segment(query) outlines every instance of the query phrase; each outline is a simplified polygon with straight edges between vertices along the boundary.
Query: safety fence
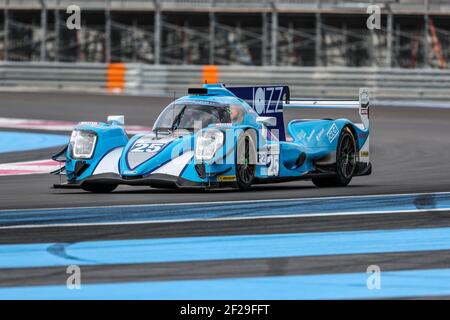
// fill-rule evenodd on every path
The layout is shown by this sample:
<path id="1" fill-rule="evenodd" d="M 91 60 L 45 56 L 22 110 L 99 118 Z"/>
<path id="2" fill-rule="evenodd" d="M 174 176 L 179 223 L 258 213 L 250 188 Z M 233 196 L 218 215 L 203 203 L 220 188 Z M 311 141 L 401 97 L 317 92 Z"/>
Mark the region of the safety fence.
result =
<path id="1" fill-rule="evenodd" d="M 199 65 L 208 64 L 254 66 L 321 66 L 397 68 L 429 68 L 450 69 L 450 1 L 444 0 L 192 0 L 0 0 L 0 60 L 7 61 L 72 62 L 107 63 L 117 62 L 172 65 L 187 64 Z M 381 16 L 368 14 L 376 7 L 369 8 L 369 4 L 377 4 Z M 379 21 L 370 27 L 369 22 L 379 16 Z"/>
<path id="2" fill-rule="evenodd" d="M 151 95 L 181 95 L 186 93 L 188 87 L 199 86 L 206 82 L 211 83 L 219 82 L 231 85 L 287 84 L 291 87 L 292 96 L 305 97 L 344 98 L 353 97 L 360 87 L 370 87 L 372 97 L 378 101 L 388 101 L 392 103 L 433 104 L 450 102 L 450 71 L 431 69 L 390 69 L 366 67 L 362 68 L 338 67 L 256 67 L 208 65 L 204 66 L 184 65 L 165 65 L 127 64 L 118 63 L 112 64 L 90 63 L 9 63 L 0 63 L 0 88 L 4 90 L 27 90 L 48 91 L 59 90 L 87 92 Z"/>

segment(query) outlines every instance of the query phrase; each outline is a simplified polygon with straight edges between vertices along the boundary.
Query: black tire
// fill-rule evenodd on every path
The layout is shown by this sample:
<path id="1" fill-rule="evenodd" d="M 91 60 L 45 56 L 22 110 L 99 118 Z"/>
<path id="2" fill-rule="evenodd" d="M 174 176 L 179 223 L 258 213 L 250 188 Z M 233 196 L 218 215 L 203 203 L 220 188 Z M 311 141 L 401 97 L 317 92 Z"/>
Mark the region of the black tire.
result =
<path id="1" fill-rule="evenodd" d="M 322 178 L 317 178 L 311 180 L 317 187 L 330 187 L 347 186 L 350 182 L 356 170 L 357 164 L 357 157 L 358 153 L 355 138 L 352 132 L 348 127 L 344 127 L 340 135 L 338 144 L 336 152 L 336 168 L 335 166 L 336 175 L 332 177 Z"/>
<path id="2" fill-rule="evenodd" d="M 248 130 L 239 137 L 236 150 L 236 179 L 237 185 L 240 190 L 248 190 L 251 186 L 255 177 L 256 169 L 256 150 L 255 139 L 253 135 Z"/>
<path id="3" fill-rule="evenodd" d="M 83 190 L 94 193 L 109 193 L 113 191 L 117 188 L 118 185 L 116 184 L 83 184 L 82 187 Z"/>

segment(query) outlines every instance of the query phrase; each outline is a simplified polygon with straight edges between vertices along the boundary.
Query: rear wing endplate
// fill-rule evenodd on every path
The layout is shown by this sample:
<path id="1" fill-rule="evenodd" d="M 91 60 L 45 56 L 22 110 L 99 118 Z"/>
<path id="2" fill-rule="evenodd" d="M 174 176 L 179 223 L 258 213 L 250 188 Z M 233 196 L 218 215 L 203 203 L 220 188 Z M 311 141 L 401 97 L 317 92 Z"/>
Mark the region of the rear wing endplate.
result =
<path id="1" fill-rule="evenodd" d="M 363 125 L 365 129 L 368 129 L 370 125 L 369 118 L 369 92 L 368 88 L 359 88 L 359 100 L 328 100 L 316 99 L 300 99 L 292 98 L 286 101 L 283 108 L 311 108 L 318 109 L 322 108 L 331 109 L 358 109 L 361 120 Z"/>

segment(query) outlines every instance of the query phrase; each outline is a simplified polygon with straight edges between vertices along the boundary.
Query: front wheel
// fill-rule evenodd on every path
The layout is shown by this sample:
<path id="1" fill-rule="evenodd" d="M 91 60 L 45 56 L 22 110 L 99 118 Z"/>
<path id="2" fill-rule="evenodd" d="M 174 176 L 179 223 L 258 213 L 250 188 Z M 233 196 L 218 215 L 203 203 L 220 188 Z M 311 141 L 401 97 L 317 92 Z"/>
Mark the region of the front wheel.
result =
<path id="1" fill-rule="evenodd" d="M 246 131 L 239 137 L 237 145 L 236 168 L 236 177 L 237 185 L 240 190 L 247 190 L 250 188 L 255 177 L 256 167 L 256 149 L 255 140 L 250 131 Z"/>
<path id="2" fill-rule="evenodd" d="M 329 178 L 316 178 L 311 181 L 318 187 L 328 187 L 347 186 L 350 182 L 356 170 L 357 162 L 357 151 L 356 142 L 352 132 L 348 127 L 344 127 L 340 135 L 336 153 L 336 176 Z"/>
<path id="3" fill-rule="evenodd" d="M 118 185 L 116 184 L 83 184 L 82 187 L 83 190 L 94 193 L 109 193 L 113 191 L 117 188 Z"/>

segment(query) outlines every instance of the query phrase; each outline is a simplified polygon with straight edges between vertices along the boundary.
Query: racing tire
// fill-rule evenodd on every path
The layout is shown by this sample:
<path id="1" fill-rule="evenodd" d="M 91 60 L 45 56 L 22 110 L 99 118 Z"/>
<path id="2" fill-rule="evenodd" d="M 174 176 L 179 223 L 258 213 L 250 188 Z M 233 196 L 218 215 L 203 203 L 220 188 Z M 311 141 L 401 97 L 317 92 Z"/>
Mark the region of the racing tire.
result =
<path id="1" fill-rule="evenodd" d="M 336 175 L 332 177 L 322 178 L 315 178 L 311 181 L 318 187 L 339 187 L 347 186 L 351 181 L 353 176 L 356 171 L 357 165 L 357 156 L 358 152 L 355 138 L 353 134 L 350 129 L 346 126 L 342 130 L 340 135 L 336 153 Z"/>
<path id="2" fill-rule="evenodd" d="M 237 142 L 236 163 L 236 179 L 237 187 L 241 190 L 248 190 L 251 186 L 255 177 L 256 169 L 256 150 L 255 139 L 254 135 L 252 135 L 250 129 L 241 134 Z"/>
<path id="3" fill-rule="evenodd" d="M 84 184 L 80 187 L 85 191 L 86 191 L 94 193 L 109 193 L 113 191 L 117 188 L 118 185 L 116 184 Z"/>

